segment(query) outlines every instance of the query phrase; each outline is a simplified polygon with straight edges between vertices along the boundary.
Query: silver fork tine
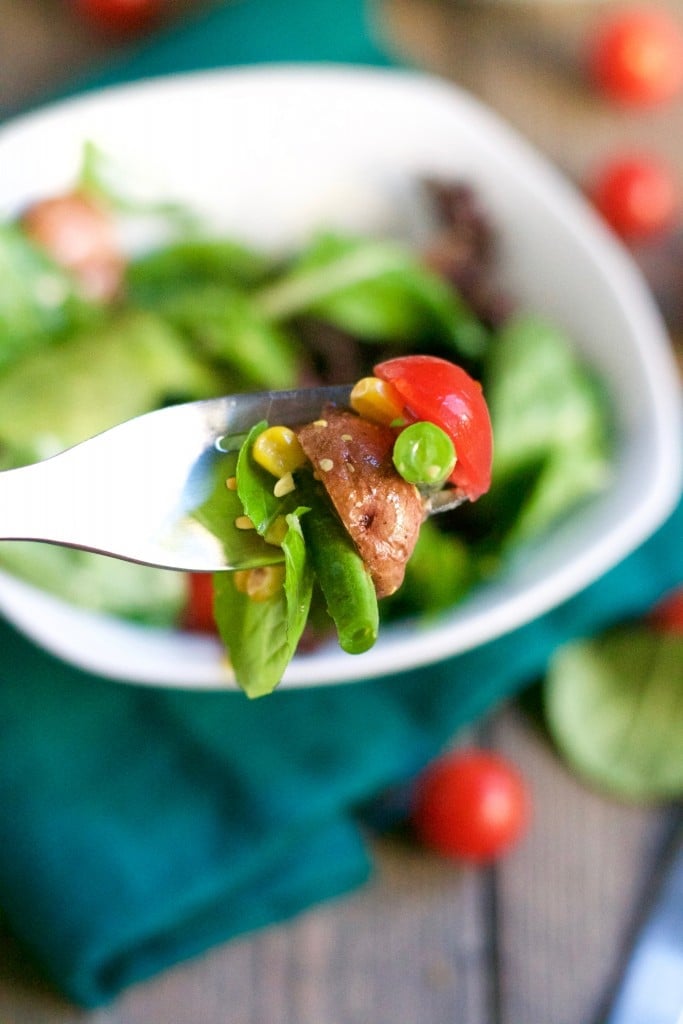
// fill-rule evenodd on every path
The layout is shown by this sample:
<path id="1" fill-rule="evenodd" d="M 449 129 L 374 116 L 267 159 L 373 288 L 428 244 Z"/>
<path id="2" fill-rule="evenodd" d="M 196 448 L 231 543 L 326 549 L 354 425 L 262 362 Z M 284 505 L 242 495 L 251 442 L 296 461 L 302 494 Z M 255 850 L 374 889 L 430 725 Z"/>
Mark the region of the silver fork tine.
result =
<path id="1" fill-rule="evenodd" d="M 216 444 L 224 435 L 244 432 L 261 419 L 290 424 L 316 417 L 326 402 L 347 403 L 350 387 L 336 387 L 287 392 L 250 393 L 168 407 L 131 420 L 42 462 L 0 473 L 0 539 L 40 540 L 99 552 L 137 562 L 175 569 L 205 571 L 239 567 L 244 563 L 234 562 L 215 536 L 192 517 L 192 513 L 207 496 L 213 482 L 212 469 L 221 453 Z"/>

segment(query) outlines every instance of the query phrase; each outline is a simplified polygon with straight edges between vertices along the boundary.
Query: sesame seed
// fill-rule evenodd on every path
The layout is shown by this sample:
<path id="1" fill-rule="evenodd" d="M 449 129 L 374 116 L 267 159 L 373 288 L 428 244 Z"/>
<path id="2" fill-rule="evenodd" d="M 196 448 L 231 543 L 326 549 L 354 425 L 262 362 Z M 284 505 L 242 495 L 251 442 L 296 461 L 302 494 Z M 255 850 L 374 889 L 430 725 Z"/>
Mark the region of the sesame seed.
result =
<path id="1" fill-rule="evenodd" d="M 242 530 L 248 530 L 255 529 L 254 523 L 248 516 L 244 515 L 237 517 L 234 522 L 235 528 Z"/>
<path id="2" fill-rule="evenodd" d="M 323 427 L 323 428 L 328 426 L 328 421 L 324 419 L 320 419 L 315 421 L 314 421 L 313 425 L 319 427 Z"/>
<path id="3" fill-rule="evenodd" d="M 347 433 L 341 435 L 341 439 L 347 442 L 352 440 L 352 435 Z"/>
<path id="4" fill-rule="evenodd" d="M 320 459 L 319 466 L 322 471 L 326 473 L 330 471 L 334 468 L 334 464 L 333 460 L 328 458 Z"/>
<path id="5" fill-rule="evenodd" d="M 233 491 L 237 491 L 237 477 L 233 476 L 226 479 L 225 483 L 228 490 Z"/>

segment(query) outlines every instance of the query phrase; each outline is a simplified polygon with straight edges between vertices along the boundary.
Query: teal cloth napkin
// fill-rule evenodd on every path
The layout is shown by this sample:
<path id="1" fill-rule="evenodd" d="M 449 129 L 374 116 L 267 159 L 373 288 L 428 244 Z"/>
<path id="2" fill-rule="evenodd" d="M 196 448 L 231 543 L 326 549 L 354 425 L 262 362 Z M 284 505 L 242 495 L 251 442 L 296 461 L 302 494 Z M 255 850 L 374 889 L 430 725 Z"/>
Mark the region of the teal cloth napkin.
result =
<path id="1" fill-rule="evenodd" d="M 237 693 L 196 693 L 129 686 L 94 677 L 61 663 L 1 622 L 0 631 L 0 909 L 17 937 L 61 991 L 80 1005 L 95 1006 L 113 999 L 123 988 L 233 936 L 275 922 L 359 885 L 372 869 L 358 810 L 387 787 L 403 784 L 460 729 L 540 676 L 557 645 L 643 611 L 666 590 L 683 580 L 683 507 L 635 554 L 571 601 L 514 633 L 453 660 L 392 678 L 303 691 L 283 690 L 254 703 Z M 169 33 L 97 77 L 98 84 L 193 67 L 266 60 L 323 59 L 378 63 L 385 59 L 368 34 L 365 9 L 359 2 L 244 0 Z"/>

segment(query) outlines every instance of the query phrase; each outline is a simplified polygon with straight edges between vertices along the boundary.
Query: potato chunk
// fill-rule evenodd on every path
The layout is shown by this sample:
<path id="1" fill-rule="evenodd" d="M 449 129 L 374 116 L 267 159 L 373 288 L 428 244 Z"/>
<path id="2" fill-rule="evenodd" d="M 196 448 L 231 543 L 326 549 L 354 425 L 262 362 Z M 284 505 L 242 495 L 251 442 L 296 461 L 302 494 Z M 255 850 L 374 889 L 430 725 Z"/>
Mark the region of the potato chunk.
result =
<path id="1" fill-rule="evenodd" d="M 396 591 L 403 581 L 405 566 L 413 551 L 424 515 L 422 499 L 417 489 L 399 476 L 391 460 L 395 433 L 391 428 L 367 421 L 350 412 L 330 408 L 321 419 L 298 429 L 299 440 L 317 475 L 325 487 L 337 512 L 355 544 L 372 577 L 378 597 L 388 596 Z"/>

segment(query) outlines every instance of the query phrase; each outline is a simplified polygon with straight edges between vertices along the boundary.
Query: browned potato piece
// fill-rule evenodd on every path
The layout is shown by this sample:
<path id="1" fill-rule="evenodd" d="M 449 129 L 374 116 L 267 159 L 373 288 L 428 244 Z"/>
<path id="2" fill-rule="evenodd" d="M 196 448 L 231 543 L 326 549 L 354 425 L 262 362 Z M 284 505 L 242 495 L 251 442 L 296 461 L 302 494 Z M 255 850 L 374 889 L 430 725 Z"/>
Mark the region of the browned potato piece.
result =
<path id="1" fill-rule="evenodd" d="M 391 460 L 395 433 L 391 428 L 367 421 L 350 412 L 332 409 L 326 411 L 321 419 L 298 429 L 299 440 L 317 475 L 323 483 L 337 512 L 354 542 L 372 577 L 378 597 L 389 596 L 399 588 L 403 580 L 406 563 L 413 551 L 424 514 L 422 501 L 418 490 L 398 475 Z"/>

